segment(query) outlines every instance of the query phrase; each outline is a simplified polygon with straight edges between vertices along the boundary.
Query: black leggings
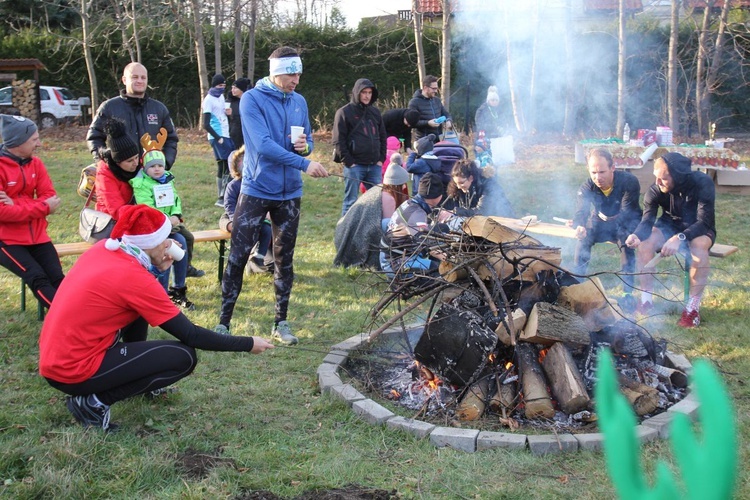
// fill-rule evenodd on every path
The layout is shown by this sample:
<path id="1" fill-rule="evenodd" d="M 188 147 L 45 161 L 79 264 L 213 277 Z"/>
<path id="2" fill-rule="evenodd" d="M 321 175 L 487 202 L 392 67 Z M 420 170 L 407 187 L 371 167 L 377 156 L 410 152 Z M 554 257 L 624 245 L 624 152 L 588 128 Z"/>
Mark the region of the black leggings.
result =
<path id="1" fill-rule="evenodd" d="M 141 394 L 170 385 L 189 375 L 194 369 L 197 363 L 196 350 L 178 341 L 148 341 L 143 340 L 130 342 L 117 342 L 107 350 L 101 365 L 95 374 L 83 382 L 72 384 L 61 383 L 47 378 L 50 385 L 63 392 L 73 396 L 95 394 L 102 403 L 109 405 L 136 395 Z M 131 331 L 131 338 L 139 337 L 137 333 Z M 122 331 L 123 339 L 126 332 Z"/>
<path id="2" fill-rule="evenodd" d="M 6 268 L 24 280 L 36 297 L 45 307 L 49 307 L 64 276 L 59 258 L 52 242 L 32 245 L 10 245 L 0 242 L 0 265 Z"/>

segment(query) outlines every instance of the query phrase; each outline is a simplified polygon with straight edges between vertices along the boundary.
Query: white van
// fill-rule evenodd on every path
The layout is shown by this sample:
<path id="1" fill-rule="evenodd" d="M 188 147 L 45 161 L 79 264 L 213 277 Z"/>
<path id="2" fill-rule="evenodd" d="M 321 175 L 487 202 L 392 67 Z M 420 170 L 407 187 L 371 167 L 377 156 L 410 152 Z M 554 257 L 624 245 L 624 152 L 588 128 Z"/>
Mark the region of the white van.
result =
<path id="1" fill-rule="evenodd" d="M 79 102 L 67 88 L 50 86 L 40 86 L 39 90 L 41 105 L 41 117 L 40 122 L 41 128 L 49 128 L 57 125 L 58 123 L 79 120 L 81 116 L 81 111 Z M 0 88 L 0 113 L 4 106 L 12 107 L 12 87 Z"/>

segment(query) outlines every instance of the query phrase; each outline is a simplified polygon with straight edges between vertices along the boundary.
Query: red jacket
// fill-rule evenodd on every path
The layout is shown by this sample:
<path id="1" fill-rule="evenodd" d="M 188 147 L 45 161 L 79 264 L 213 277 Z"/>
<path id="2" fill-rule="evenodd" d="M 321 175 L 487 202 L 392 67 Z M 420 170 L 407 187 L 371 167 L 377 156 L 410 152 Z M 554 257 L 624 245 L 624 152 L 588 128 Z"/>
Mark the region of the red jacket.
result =
<path id="1" fill-rule="evenodd" d="M 26 245 L 46 243 L 51 241 L 47 233 L 47 222 L 46 217 L 51 210 L 45 200 L 57 194 L 43 163 L 38 157 L 32 157 L 29 163 L 22 166 L 9 156 L 0 156 L 0 191 L 4 191 L 13 202 L 12 206 L 0 202 L 0 241 L 7 245 Z"/>
<path id="2" fill-rule="evenodd" d="M 108 214 L 115 219 L 117 218 L 117 211 L 124 205 L 133 203 L 133 190 L 131 186 L 128 182 L 120 180 L 114 175 L 105 161 L 101 160 L 98 163 L 95 184 L 96 204 L 95 209 Z"/>

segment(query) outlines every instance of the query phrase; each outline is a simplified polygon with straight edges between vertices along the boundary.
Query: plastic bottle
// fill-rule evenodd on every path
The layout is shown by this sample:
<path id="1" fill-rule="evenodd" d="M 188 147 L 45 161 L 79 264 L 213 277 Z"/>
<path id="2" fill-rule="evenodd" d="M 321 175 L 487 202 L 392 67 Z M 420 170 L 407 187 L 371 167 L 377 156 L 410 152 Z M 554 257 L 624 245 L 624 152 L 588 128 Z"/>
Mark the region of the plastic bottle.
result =
<path id="1" fill-rule="evenodd" d="M 628 124 L 629 123 L 626 123 L 623 130 L 623 141 L 626 143 L 628 143 L 630 139 L 630 128 Z"/>

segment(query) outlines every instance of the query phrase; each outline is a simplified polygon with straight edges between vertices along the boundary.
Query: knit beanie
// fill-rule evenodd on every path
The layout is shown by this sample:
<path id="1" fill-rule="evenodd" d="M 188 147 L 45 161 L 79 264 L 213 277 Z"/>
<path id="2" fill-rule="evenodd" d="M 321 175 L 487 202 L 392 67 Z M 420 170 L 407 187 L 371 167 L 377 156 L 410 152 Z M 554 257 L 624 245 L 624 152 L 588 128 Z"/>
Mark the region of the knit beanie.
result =
<path id="1" fill-rule="evenodd" d="M 225 78 L 220 74 L 216 73 L 212 79 L 211 83 L 211 87 L 215 87 L 222 84 L 225 84 L 226 82 Z"/>
<path id="2" fill-rule="evenodd" d="M 236 87 L 243 92 L 247 91 L 247 90 L 250 85 L 250 80 L 246 78 L 238 78 L 232 85 Z"/>
<path id="3" fill-rule="evenodd" d="M 119 248 L 118 238 L 124 243 L 133 245 L 143 250 L 153 249 L 166 240 L 172 229 L 171 223 L 166 215 L 158 210 L 145 205 L 124 205 L 119 209 L 117 214 L 118 218 L 105 245 L 107 249 L 113 251 Z"/>
<path id="4" fill-rule="evenodd" d="M 421 177 L 418 188 L 418 194 L 422 196 L 425 199 L 433 199 L 444 195 L 445 191 L 444 185 L 441 177 L 439 174 L 432 172 L 428 172 Z"/>
<path id="5" fill-rule="evenodd" d="M 395 164 L 403 167 L 403 156 L 399 153 L 393 153 L 390 158 L 390 164 Z"/>
<path id="6" fill-rule="evenodd" d="M 433 150 L 434 143 L 437 137 L 433 134 L 429 134 L 416 141 L 414 148 L 418 156 L 421 156 Z"/>
<path id="7" fill-rule="evenodd" d="M 383 178 L 383 184 L 399 186 L 405 184 L 409 183 L 409 174 L 403 167 L 398 164 L 393 163 L 393 161 L 387 168 Z M 390 159 L 393 160 L 393 157 Z"/>
<path id="8" fill-rule="evenodd" d="M 486 98 L 486 102 L 490 102 L 489 101 L 494 99 L 499 101 L 499 95 L 495 86 L 490 86 L 488 89 L 487 97 Z"/>
<path id="9" fill-rule="evenodd" d="M 13 148 L 24 144 L 37 130 L 37 125 L 30 119 L 20 116 L 13 116 L 2 114 L 0 120 L 0 135 L 2 138 L 2 142 L 6 148 Z"/>
<path id="10" fill-rule="evenodd" d="M 143 156 L 142 160 L 144 172 L 147 172 L 148 168 L 157 165 L 167 166 L 166 165 L 165 155 L 161 151 L 157 150 L 152 150 L 146 152 Z"/>
<path id="11" fill-rule="evenodd" d="M 110 150 L 112 158 L 115 163 L 119 163 L 135 156 L 140 155 L 141 151 L 140 147 L 130 136 L 127 131 L 125 122 L 118 118 L 112 118 L 109 119 L 105 125 L 106 141 L 107 148 Z"/>
<path id="12" fill-rule="evenodd" d="M 410 108 L 406 110 L 404 114 L 404 118 L 410 127 L 415 127 L 419 121 L 420 115 L 419 111 Z"/>

